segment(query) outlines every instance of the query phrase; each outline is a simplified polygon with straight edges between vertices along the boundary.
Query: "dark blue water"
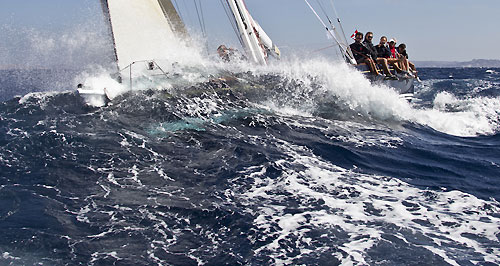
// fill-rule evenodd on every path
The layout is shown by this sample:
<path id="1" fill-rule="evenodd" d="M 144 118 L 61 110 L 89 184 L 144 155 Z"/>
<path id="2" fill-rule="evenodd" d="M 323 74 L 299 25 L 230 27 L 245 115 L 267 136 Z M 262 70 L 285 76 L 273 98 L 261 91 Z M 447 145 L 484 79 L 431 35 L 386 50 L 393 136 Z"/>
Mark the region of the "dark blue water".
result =
<path id="1" fill-rule="evenodd" d="M 111 105 L 100 108 L 87 107 L 74 91 L 53 92 L 73 81 L 65 76 L 48 71 L 33 72 L 3 71 L 0 84 L 0 195 L 0 265 L 418 265 L 500 265 L 500 126 L 500 69 L 449 69 L 420 69 L 421 83 L 417 85 L 417 100 L 410 104 L 400 99 L 386 88 L 374 88 L 358 77 L 328 79 L 343 68 L 324 75 L 297 75 L 237 73 L 240 83 L 211 82 L 177 87 L 170 90 L 147 90 L 123 93 Z M 48 83 L 54 77 L 64 76 L 54 89 L 47 89 Z M 13 97 L 36 91 L 42 92 L 22 97 Z"/>

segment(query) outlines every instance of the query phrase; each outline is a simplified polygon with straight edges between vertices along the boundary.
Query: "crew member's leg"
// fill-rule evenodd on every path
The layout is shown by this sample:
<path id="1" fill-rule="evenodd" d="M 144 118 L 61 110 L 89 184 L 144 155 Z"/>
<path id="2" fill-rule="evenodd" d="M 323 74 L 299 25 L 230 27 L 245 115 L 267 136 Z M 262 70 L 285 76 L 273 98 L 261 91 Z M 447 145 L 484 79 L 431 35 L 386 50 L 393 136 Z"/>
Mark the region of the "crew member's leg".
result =
<path id="1" fill-rule="evenodd" d="M 379 73 L 376 65 L 372 59 L 371 58 L 367 58 L 365 61 L 365 63 L 369 66 L 371 73 L 375 75 L 379 75 Z"/>
<path id="2" fill-rule="evenodd" d="M 377 58 L 377 63 L 382 65 L 384 73 L 389 76 L 391 76 L 392 75 L 389 69 L 389 68 L 388 64 L 387 59 L 383 58 Z"/>
<path id="3" fill-rule="evenodd" d="M 399 63 L 399 60 L 394 58 L 389 58 L 387 59 L 388 63 L 389 64 L 393 66 L 397 73 L 401 73 L 403 71 L 399 66 L 398 61 Z"/>
<path id="4" fill-rule="evenodd" d="M 400 59 L 401 68 L 402 70 L 407 72 L 409 71 L 409 67 L 408 60 L 403 56 L 401 56 Z"/>

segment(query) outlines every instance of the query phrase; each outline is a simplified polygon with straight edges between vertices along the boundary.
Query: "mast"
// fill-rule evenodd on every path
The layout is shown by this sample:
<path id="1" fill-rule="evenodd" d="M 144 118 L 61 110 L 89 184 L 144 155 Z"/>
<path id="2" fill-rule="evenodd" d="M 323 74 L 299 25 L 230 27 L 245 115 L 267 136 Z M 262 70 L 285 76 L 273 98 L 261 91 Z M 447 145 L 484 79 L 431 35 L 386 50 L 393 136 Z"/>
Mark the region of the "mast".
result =
<path id="1" fill-rule="evenodd" d="M 245 50 L 249 60 L 255 63 L 264 65 L 267 64 L 266 59 L 266 55 L 260 46 L 260 43 L 255 33 L 250 16 L 242 0 L 228 0 L 227 2 L 231 10 L 236 21 L 236 24 L 238 28 L 242 42 L 242 44 Z"/>
<path id="2" fill-rule="evenodd" d="M 188 37 L 188 33 L 186 29 L 185 25 L 182 20 L 174 6 L 171 0 L 158 0 L 161 7 L 165 15 L 174 31 L 180 35 L 181 37 L 186 38 Z"/>
<path id="3" fill-rule="evenodd" d="M 101 7 L 103 11 L 103 13 L 107 22 L 108 28 L 109 29 L 113 44 L 113 59 L 115 63 L 118 72 L 120 70 L 117 62 L 118 60 L 118 58 L 116 48 L 116 42 L 114 37 L 113 30 L 111 24 L 111 20 L 109 11 L 108 2 L 107 0 L 101 0 Z"/>

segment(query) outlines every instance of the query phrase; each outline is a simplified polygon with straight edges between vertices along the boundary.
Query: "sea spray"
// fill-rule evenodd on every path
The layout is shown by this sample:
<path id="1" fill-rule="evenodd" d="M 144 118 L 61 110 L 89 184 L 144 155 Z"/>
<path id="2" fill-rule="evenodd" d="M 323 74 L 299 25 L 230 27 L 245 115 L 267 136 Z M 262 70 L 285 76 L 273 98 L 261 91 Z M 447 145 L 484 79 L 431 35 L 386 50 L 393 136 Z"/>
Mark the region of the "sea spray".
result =
<path id="1" fill-rule="evenodd" d="M 499 109 L 500 101 L 498 97 L 492 98 L 478 97 L 461 100 L 457 103 L 462 106 L 462 110 L 444 110 L 439 108 L 439 103 L 444 96 L 436 95 L 437 108 L 432 108 L 417 106 L 403 99 L 393 90 L 389 87 L 371 84 L 362 74 L 345 64 L 332 62 L 322 59 L 313 59 L 309 60 L 298 60 L 279 62 L 268 67 L 254 68 L 253 73 L 257 75 L 274 74 L 279 75 L 285 80 L 299 80 L 303 86 L 296 87 L 296 91 L 291 91 L 291 95 L 300 95 L 305 93 L 313 98 L 317 96 L 333 96 L 337 103 L 349 108 L 348 112 L 352 112 L 360 115 L 367 119 L 384 122 L 385 121 L 417 123 L 428 126 L 445 133 L 461 136 L 471 136 L 485 134 L 493 134 L 498 131 L 499 125 L 498 121 L 499 115 L 495 110 Z M 309 114 L 312 104 L 307 99 L 303 99 L 303 108 Z M 309 93 L 311 87 L 315 83 L 318 90 Z M 300 105 L 294 107 L 301 109 Z"/>

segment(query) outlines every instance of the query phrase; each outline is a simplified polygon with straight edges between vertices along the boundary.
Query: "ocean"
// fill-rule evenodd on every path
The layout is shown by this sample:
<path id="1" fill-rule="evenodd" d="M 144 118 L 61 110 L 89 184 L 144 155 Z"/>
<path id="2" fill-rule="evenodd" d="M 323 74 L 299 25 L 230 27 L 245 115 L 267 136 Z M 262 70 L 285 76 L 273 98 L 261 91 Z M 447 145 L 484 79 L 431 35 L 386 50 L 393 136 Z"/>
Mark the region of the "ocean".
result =
<path id="1" fill-rule="evenodd" d="M 192 78 L 193 69 L 179 72 L 185 82 L 119 94 L 107 107 L 86 106 L 74 89 L 76 71 L 34 70 L 1 70 L 0 78 L 0 265 L 500 265 L 500 68 L 426 68 L 418 70 L 422 81 L 416 85 L 415 101 L 407 102 L 389 88 L 371 84 L 352 68 L 323 61 L 306 60 L 263 68 L 219 67 L 218 73 L 236 78 L 228 81 L 217 80 L 212 72 Z"/>

